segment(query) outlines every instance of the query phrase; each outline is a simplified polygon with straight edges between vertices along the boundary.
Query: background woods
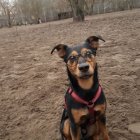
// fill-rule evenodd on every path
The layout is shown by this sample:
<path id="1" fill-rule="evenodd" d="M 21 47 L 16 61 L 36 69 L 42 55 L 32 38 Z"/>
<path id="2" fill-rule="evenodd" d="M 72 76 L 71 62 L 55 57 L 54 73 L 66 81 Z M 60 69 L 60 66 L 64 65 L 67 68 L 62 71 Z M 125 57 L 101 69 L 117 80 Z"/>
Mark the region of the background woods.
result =
<path id="1" fill-rule="evenodd" d="M 15 25 L 30 24 L 43 22 L 55 20 L 68 18 L 73 17 L 74 22 L 75 21 L 83 21 L 86 14 L 87 15 L 98 14 L 125 10 L 129 9 L 138 8 L 140 7 L 140 0 L 9 0 L 0 0 L 0 27 L 4 26 L 6 25 L 10 27 L 15 24 Z"/>
<path id="2" fill-rule="evenodd" d="M 15 5 L 14 5 L 7 0 L 0 0 L 0 15 L 2 16 L 3 15 L 4 16 L 6 21 L 7 21 L 7 24 L 10 28 L 12 25 L 12 23 L 14 18 L 16 14 L 15 11 L 16 13 Z"/>

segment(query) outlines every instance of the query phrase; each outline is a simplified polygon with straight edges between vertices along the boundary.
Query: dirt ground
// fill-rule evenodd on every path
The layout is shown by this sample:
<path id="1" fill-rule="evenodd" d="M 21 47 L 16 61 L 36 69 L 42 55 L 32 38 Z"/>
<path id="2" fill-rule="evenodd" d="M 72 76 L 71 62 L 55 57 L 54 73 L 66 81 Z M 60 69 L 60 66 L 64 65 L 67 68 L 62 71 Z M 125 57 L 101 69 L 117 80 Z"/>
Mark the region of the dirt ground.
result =
<path id="1" fill-rule="evenodd" d="M 134 123 L 140 122 L 140 9 L 136 9 L 136 10 L 112 13 L 86 17 L 86 21 L 82 23 L 73 23 L 71 19 L 47 23 L 38 25 L 15 27 L 8 29 L 6 28 L 0 29 L 0 139 L 5 140 L 60 140 L 59 128 L 59 124 L 63 106 L 62 107 L 64 101 L 63 97 L 68 85 L 68 83 L 65 66 L 62 60 L 54 53 L 53 57 L 50 53 L 51 49 L 57 44 L 62 43 L 73 45 L 84 41 L 89 36 L 98 34 L 103 36 L 106 41 L 105 43 L 101 42 L 101 46 L 98 51 L 97 60 L 99 67 L 99 75 L 101 84 L 106 94 L 108 104 L 107 113 L 107 125 L 109 129 L 109 133 L 111 140 L 140 140 L 140 134 L 135 134 L 128 130 L 128 125 Z"/>

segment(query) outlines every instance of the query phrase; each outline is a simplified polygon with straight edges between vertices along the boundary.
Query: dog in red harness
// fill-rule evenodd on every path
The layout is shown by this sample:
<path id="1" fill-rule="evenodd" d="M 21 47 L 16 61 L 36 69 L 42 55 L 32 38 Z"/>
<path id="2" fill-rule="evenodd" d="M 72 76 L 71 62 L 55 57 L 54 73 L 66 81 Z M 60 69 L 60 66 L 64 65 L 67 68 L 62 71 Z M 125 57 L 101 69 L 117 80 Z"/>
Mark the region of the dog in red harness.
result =
<path id="1" fill-rule="evenodd" d="M 59 56 L 63 59 L 66 64 L 68 77 L 70 82 L 70 86 L 67 91 L 65 95 L 65 105 L 60 125 L 60 131 L 62 135 L 62 140 L 99 140 L 101 134 L 103 140 L 109 140 L 109 138 L 106 126 L 106 118 L 105 114 L 106 110 L 106 101 L 105 96 L 98 79 L 98 73 L 96 59 L 96 52 L 99 46 L 99 40 L 105 41 L 104 40 L 101 36 L 89 36 L 83 44 L 72 47 L 68 47 L 67 45 L 61 44 L 58 45 L 54 47 L 51 53 L 52 54 L 56 49 L 57 51 Z"/>

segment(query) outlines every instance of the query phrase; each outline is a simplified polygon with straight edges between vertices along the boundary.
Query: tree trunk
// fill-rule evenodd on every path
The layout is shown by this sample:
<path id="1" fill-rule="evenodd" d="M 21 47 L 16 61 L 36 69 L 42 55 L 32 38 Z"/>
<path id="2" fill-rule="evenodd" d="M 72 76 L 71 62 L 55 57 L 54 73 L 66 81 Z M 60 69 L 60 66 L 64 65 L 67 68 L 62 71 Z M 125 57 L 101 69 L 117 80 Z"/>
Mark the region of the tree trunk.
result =
<path id="1" fill-rule="evenodd" d="M 69 0 L 70 4 L 72 8 L 73 14 L 73 21 L 84 21 L 85 16 L 84 13 L 84 0 Z"/>
<path id="2" fill-rule="evenodd" d="M 94 14 L 94 9 L 93 11 L 94 5 L 95 0 L 92 0 L 91 7 L 91 14 Z"/>
<path id="3" fill-rule="evenodd" d="M 11 22 L 11 18 L 10 11 L 7 7 L 7 12 L 8 24 L 9 29 L 12 25 Z"/>

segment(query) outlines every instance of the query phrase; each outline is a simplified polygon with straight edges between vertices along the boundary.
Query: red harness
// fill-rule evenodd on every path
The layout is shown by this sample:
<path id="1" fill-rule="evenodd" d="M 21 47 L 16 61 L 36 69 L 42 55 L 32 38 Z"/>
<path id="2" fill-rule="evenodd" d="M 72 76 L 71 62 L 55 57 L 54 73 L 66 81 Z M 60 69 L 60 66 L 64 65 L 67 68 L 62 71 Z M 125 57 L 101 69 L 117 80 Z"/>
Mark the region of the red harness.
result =
<path id="1" fill-rule="evenodd" d="M 79 103 L 84 104 L 88 107 L 90 116 L 90 122 L 88 123 L 93 124 L 95 122 L 94 113 L 94 105 L 96 101 L 97 101 L 101 94 L 102 89 L 101 86 L 99 86 L 94 98 L 90 101 L 86 101 L 81 98 L 70 88 L 69 87 L 68 92 L 74 99 L 75 100 Z M 67 108 L 67 105 L 65 100 L 65 108 Z"/>

